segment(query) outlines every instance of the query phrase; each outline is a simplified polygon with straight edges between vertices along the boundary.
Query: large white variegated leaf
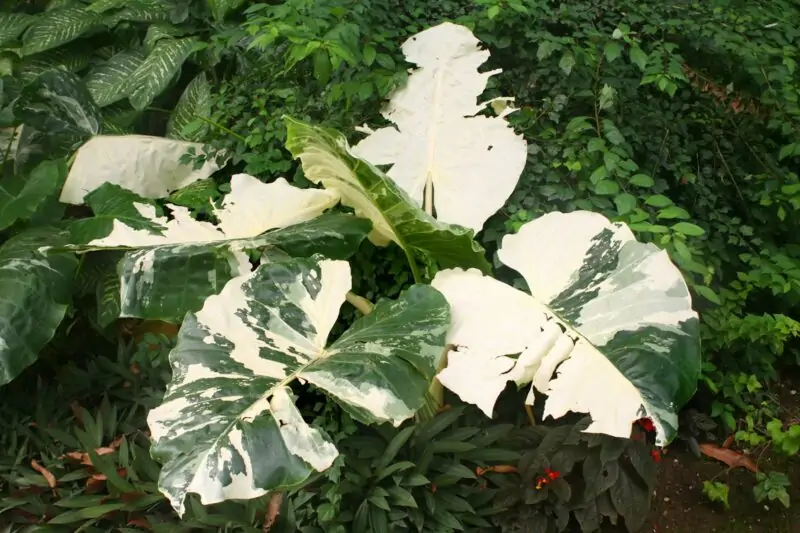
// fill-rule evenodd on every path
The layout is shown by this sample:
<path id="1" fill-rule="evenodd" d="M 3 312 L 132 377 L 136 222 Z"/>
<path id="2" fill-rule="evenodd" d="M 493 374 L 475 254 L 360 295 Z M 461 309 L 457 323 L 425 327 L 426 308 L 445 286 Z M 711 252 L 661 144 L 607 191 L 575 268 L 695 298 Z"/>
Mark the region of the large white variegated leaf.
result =
<path id="1" fill-rule="evenodd" d="M 201 168 L 195 170 L 191 164 L 182 164 L 179 159 L 191 149 L 200 152 L 202 144 L 142 135 L 102 136 L 92 138 L 78 150 L 61 194 L 60 202 L 80 205 L 87 194 L 106 183 L 113 183 L 146 198 L 161 198 L 195 181 L 209 177 L 219 168 L 214 158 L 208 159 Z"/>
<path id="2" fill-rule="evenodd" d="M 318 217 L 327 209 L 338 203 L 338 196 L 322 189 L 299 189 L 281 178 L 268 185 L 247 174 L 237 174 L 231 179 L 231 191 L 224 199 L 221 207 L 213 211 L 219 223 L 196 221 L 185 207 L 167 204 L 173 219 L 159 215 L 155 205 L 131 200 L 131 193 L 106 186 L 87 196 L 96 217 L 75 222 L 72 229 L 73 238 L 87 244 L 71 246 L 72 250 L 84 252 L 105 249 L 130 249 L 120 262 L 120 316 L 179 322 L 187 312 L 199 309 L 207 296 L 218 293 L 231 278 L 250 272 L 251 266 L 244 249 L 278 248 L 283 252 L 300 257 L 321 253 L 333 258 L 346 258 L 357 248 L 371 228 L 370 222 L 349 215 L 337 214 Z M 95 236 L 104 229 L 107 234 L 101 238 Z"/>
<path id="3" fill-rule="evenodd" d="M 406 193 L 377 168 L 353 155 L 345 137 L 335 130 L 310 125 L 285 116 L 287 128 L 287 149 L 301 161 L 305 175 L 312 182 L 321 184 L 327 189 L 339 195 L 343 205 L 353 208 L 356 214 L 372 221 L 373 230 L 369 237 L 374 244 L 384 246 L 394 241 L 409 254 L 417 251 L 426 253 L 438 261 L 442 267 L 458 266 L 479 268 L 485 272 L 491 269 L 484 256 L 484 249 L 473 240 L 473 232 L 465 228 L 440 222 L 416 206 Z"/>
<path id="4" fill-rule="evenodd" d="M 593 422 L 586 431 L 629 438 L 632 423 L 641 417 L 651 417 L 657 429 L 657 443 L 667 444 L 677 432 L 677 412 L 695 392 L 700 369 L 700 349 L 697 314 L 692 310 L 689 291 L 679 271 L 656 245 L 639 243 L 626 225 L 611 223 L 600 214 L 580 211 L 567 214 L 550 213 L 524 225 L 517 234 L 505 236 L 498 254 L 500 261 L 521 273 L 530 289 L 530 295 L 472 270 L 450 270 L 439 272 L 431 284 L 445 295 L 452 307 L 453 323 L 447 341 L 459 347 L 450 353 L 448 365 L 438 376 L 442 384 L 491 416 L 495 401 L 509 380 L 520 385 L 533 382 L 527 402 L 533 404 L 536 389 L 548 395 L 544 416 L 560 417 L 570 411 L 590 414 Z"/>
<path id="5" fill-rule="evenodd" d="M 12 13 L 4 12 L 0 14 L 0 46 L 4 46 L 17 40 L 24 30 L 37 19 L 34 16 L 26 13 Z"/>
<path id="6" fill-rule="evenodd" d="M 302 483 L 315 471 L 326 470 L 339 454 L 334 445 L 318 430 L 307 424 L 292 400 L 290 387 L 295 380 L 308 381 L 333 398 L 355 417 L 365 423 L 388 422 L 398 426 L 419 408 L 442 353 L 450 316 L 445 298 L 431 286 L 414 285 L 395 301 L 381 300 L 370 314 L 357 320 L 350 329 L 329 347 L 328 336 L 352 283 L 349 263 L 316 257 L 261 264 L 253 273 L 230 280 L 220 294 L 209 298 L 199 313 L 186 315 L 170 360 L 174 372 L 161 406 L 151 411 L 147 419 L 153 439 L 152 455 L 164 463 L 158 485 L 179 514 L 183 514 L 185 495 L 196 492 L 204 505 L 231 499 L 248 499 Z"/>
<path id="7" fill-rule="evenodd" d="M 443 23 L 415 35 L 403 43 L 402 49 L 408 61 L 418 65 L 405 86 L 393 93 L 383 116 L 395 124 L 372 132 L 353 148 L 355 154 L 375 165 L 391 165 L 388 174 L 420 205 L 424 204 L 429 211 L 431 199 L 438 219 L 480 231 L 485 221 L 502 207 L 514 189 L 526 162 L 527 152 L 525 140 L 513 131 L 502 116 L 494 117 L 478 115 L 489 102 L 477 103 L 489 78 L 500 71 L 479 72 L 479 67 L 489 59 L 489 51 L 480 48 L 480 41 L 465 27 L 450 23 Z M 424 197 L 427 188 L 432 195 Z"/>

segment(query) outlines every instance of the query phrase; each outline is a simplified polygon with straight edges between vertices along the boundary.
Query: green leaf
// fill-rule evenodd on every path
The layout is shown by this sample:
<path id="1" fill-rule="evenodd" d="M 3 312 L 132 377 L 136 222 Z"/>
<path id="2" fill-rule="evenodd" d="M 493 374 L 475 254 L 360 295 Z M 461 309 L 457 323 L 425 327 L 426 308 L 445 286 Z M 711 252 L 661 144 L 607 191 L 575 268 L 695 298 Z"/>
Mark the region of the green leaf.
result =
<path id="1" fill-rule="evenodd" d="M 619 215 L 624 215 L 635 209 L 637 205 L 637 199 L 632 195 L 628 193 L 624 193 L 615 197 L 614 200 Z"/>
<path id="2" fill-rule="evenodd" d="M 0 230 L 6 229 L 18 220 L 28 218 L 51 197 L 59 191 L 67 172 L 66 165 L 63 160 L 45 160 L 33 169 L 27 176 L 15 175 L 4 181 L 7 187 L 0 186 Z"/>
<path id="3" fill-rule="evenodd" d="M 622 52 L 622 43 L 615 41 L 610 41 L 605 44 L 604 49 L 604 53 L 605 57 L 608 62 L 612 62 L 620 56 Z"/>
<path id="4" fill-rule="evenodd" d="M 501 10 L 501 6 L 499 5 L 493 5 L 488 8 L 487 13 L 487 18 L 490 20 L 494 19 L 500 12 Z"/>
<path id="5" fill-rule="evenodd" d="M 152 200 L 146 199 L 113 183 L 105 183 L 87 195 L 84 200 L 94 213 L 94 217 L 74 220 L 69 226 L 71 244 L 86 244 L 93 240 L 108 236 L 111 232 L 115 223 L 121 223 L 135 230 L 146 230 L 157 231 L 164 228 L 141 214 L 134 204 L 138 204 L 152 207 L 158 215 L 162 215 L 161 211 Z"/>
<path id="6" fill-rule="evenodd" d="M 644 71 L 647 63 L 648 58 L 646 53 L 636 44 L 633 44 L 629 50 L 629 54 L 631 62 L 638 66 L 640 70 Z"/>
<path id="7" fill-rule="evenodd" d="M 664 209 L 660 210 L 657 216 L 658 219 L 690 219 L 691 215 L 684 209 L 674 205 L 669 206 Z"/>
<path id="8" fill-rule="evenodd" d="M 684 222 L 680 222 L 670 227 L 675 231 L 681 233 L 688 236 L 701 236 L 705 234 L 705 230 L 699 226 L 692 223 Z"/>
<path id="9" fill-rule="evenodd" d="M 344 137 L 335 130 L 309 125 L 288 117 L 284 117 L 287 127 L 287 148 L 295 158 L 299 158 L 308 179 L 340 194 L 344 205 L 354 208 L 357 215 L 369 218 L 373 223 L 372 242 L 379 245 L 385 245 L 392 241 L 396 243 L 408 253 L 419 252 L 429 254 L 444 268 L 456 266 L 473 267 L 488 273 L 491 267 L 484 256 L 484 249 L 473 240 L 473 231 L 458 226 L 441 223 L 417 207 L 406 193 L 377 168 L 353 155 Z"/>
<path id="10" fill-rule="evenodd" d="M 376 50 L 373 46 L 369 45 L 365 45 L 362 55 L 363 55 L 364 63 L 369 66 L 374 62 L 377 54 Z"/>
<path id="11" fill-rule="evenodd" d="M 24 30 L 25 31 L 36 18 L 28 13 L 14 13 L 0 12 L 0 48 L 17 40 Z"/>
<path id="12" fill-rule="evenodd" d="M 620 190 L 619 186 L 616 182 L 609 180 L 602 180 L 596 184 L 595 189 L 596 194 L 601 195 L 614 195 L 618 194 Z"/>
<path id="13" fill-rule="evenodd" d="M 52 49 L 74 40 L 101 24 L 101 19 L 94 13 L 88 11 L 81 6 L 71 6 L 60 9 L 54 10 L 38 16 L 34 22 L 29 26 L 23 37 L 22 55 L 26 56 Z"/>
<path id="14" fill-rule="evenodd" d="M 208 124 L 203 123 L 201 127 L 189 133 L 184 132 L 186 126 L 202 117 L 208 118 L 211 113 L 212 98 L 211 93 L 211 87 L 204 72 L 191 81 L 181 96 L 173 111 L 167 124 L 166 137 L 180 139 L 188 141 L 200 141 L 204 139 Z"/>
<path id="15" fill-rule="evenodd" d="M 553 41 L 545 40 L 540 43 L 537 50 L 537 60 L 541 60 L 545 59 L 551 55 L 555 51 L 561 48 L 559 44 Z"/>
<path id="16" fill-rule="evenodd" d="M 84 138 L 96 135 L 100 132 L 101 112 L 84 86 L 73 74 L 60 70 L 52 70 L 46 72 L 24 88 L 14 108 L 14 114 L 21 122 L 39 131 L 46 132 L 50 135 L 64 135 L 72 137 Z"/>
<path id="17" fill-rule="evenodd" d="M 87 76 L 85 82 L 89 92 L 98 106 L 105 107 L 129 96 L 135 83 L 133 75 L 144 61 L 146 55 L 140 50 L 126 50 L 112 56 L 109 60 L 95 67 Z"/>
<path id="18" fill-rule="evenodd" d="M 673 204 L 673 201 L 669 198 L 663 195 L 652 195 L 646 198 L 645 203 L 647 205 L 659 208 L 669 206 Z"/>
<path id="19" fill-rule="evenodd" d="M 134 85 L 129 97 L 130 104 L 137 110 L 142 110 L 149 106 L 152 101 L 167 88 L 179 71 L 184 62 L 194 50 L 197 43 L 196 39 L 192 37 L 178 39 L 160 39 L 152 51 L 133 73 L 130 78 Z"/>
<path id="20" fill-rule="evenodd" d="M 704 285 L 694 285 L 693 287 L 696 292 L 711 302 L 721 306 L 721 302 L 722 303 L 718 295 L 710 288 Z"/>
<path id="21" fill-rule="evenodd" d="M 64 317 L 71 299 L 73 276 L 78 262 L 72 254 L 39 254 L 38 248 L 65 241 L 65 233 L 49 228 L 36 228 L 19 234 L 6 241 L 0 248 L 0 345 L 0 385 L 8 383 L 36 360 L 40 352 L 50 340 Z"/>
<path id="22" fill-rule="evenodd" d="M 246 0 L 207 0 L 207 3 L 216 22 L 222 22 L 226 17 L 228 13 L 240 7 Z"/>
<path id="23" fill-rule="evenodd" d="M 173 204 L 190 208 L 191 209 L 206 209 L 210 206 L 212 201 L 216 200 L 220 195 L 216 181 L 212 178 L 207 178 L 196 181 L 174 192 L 167 198 L 167 202 Z"/>
<path id="24" fill-rule="evenodd" d="M 636 174 L 630 178 L 629 183 L 636 186 L 643 187 L 652 187 L 654 184 L 654 180 L 650 176 L 643 174 Z"/>
<path id="25" fill-rule="evenodd" d="M 390 442 L 377 464 L 375 468 L 379 473 L 387 467 L 394 459 L 399 451 L 406 443 L 415 431 L 415 426 L 408 426 L 399 432 Z"/>
<path id="26" fill-rule="evenodd" d="M 779 154 L 779 161 L 793 156 L 800 156 L 800 143 L 792 143 L 782 147 Z"/>
<path id="27" fill-rule="evenodd" d="M 381 299 L 370 314 L 359 319 L 337 340 L 327 348 L 327 338 L 351 285 L 351 272 L 347 262 L 314 258 L 262 264 L 253 272 L 230 281 L 219 295 L 209 297 L 201 311 L 187 315 L 179 332 L 176 346 L 170 355 L 173 371 L 162 405 L 150 412 L 148 422 L 153 438 L 152 455 L 164 464 L 158 484 L 179 514 L 183 514 L 185 496 L 189 491 L 199 493 L 205 505 L 228 499 L 252 499 L 272 490 L 300 484 L 315 471 L 327 470 L 339 453 L 319 430 L 307 425 L 292 399 L 290 385 L 296 380 L 306 381 L 327 394 L 361 422 L 401 424 L 421 406 L 443 351 L 450 316 L 447 303 L 439 292 L 427 285 L 414 285 L 394 301 Z"/>
<path id="28" fill-rule="evenodd" d="M 46 523 L 51 524 L 71 524 L 88 520 L 89 519 L 97 519 L 108 513 L 124 508 L 128 504 L 124 503 L 113 503 L 111 504 L 96 505 L 73 511 L 65 512 L 59 514 Z"/>
<path id="29" fill-rule="evenodd" d="M 601 166 L 594 170 L 590 176 L 590 182 L 595 185 L 608 176 L 608 171 L 605 166 Z"/>
<path id="30" fill-rule="evenodd" d="M 576 63 L 573 54 L 570 52 L 566 52 L 561 58 L 559 62 L 559 67 L 567 76 L 571 73 L 572 69 Z"/>

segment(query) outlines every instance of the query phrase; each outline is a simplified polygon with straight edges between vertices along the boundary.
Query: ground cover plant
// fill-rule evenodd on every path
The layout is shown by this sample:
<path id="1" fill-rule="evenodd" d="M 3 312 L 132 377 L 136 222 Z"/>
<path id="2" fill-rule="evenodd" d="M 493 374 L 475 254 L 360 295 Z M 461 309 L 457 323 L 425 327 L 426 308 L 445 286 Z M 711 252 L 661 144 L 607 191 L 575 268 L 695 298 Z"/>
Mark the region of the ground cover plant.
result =
<path id="1" fill-rule="evenodd" d="M 796 410 L 779 377 L 796 365 L 792 306 L 796 297 L 797 121 L 796 38 L 788 5 L 760 11 L 734 1 L 671 7 L 649 2 L 464 2 L 381 4 L 301 0 L 270 4 L 186 0 L 137 5 L 103 2 L 22 3 L 5 11 L 0 115 L 4 147 L 0 223 L 0 372 L 4 458 L 0 466 L 0 526 L 8 531 L 476 531 L 592 531 L 617 524 L 633 532 L 659 525 L 649 511 L 669 443 L 752 473 L 752 504 L 790 507 L 798 443 Z M 711 505 L 731 506 L 723 471 L 695 482 Z M 86 63 L 77 62 L 79 45 L 91 51 Z M 775 531 L 791 520 L 773 512 Z"/>

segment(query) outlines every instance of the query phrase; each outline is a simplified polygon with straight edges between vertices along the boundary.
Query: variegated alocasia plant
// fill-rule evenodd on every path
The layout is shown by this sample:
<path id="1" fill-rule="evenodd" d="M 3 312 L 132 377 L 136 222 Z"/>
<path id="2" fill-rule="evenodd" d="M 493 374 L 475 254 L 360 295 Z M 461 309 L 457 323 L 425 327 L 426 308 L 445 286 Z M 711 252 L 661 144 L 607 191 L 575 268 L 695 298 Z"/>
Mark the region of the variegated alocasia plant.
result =
<path id="1" fill-rule="evenodd" d="M 322 390 L 358 420 L 368 423 L 389 422 L 398 426 L 419 408 L 442 355 L 450 316 L 447 302 L 439 292 L 427 285 L 414 285 L 394 301 L 380 301 L 371 313 L 359 319 L 330 346 L 328 336 L 352 283 L 349 263 L 317 257 L 261 264 L 254 272 L 230 280 L 220 294 L 209 297 L 200 311 L 187 316 L 180 330 L 176 348 L 170 353 L 173 375 L 162 405 L 149 413 L 148 421 L 154 442 L 151 453 L 164 464 L 158 484 L 180 515 L 188 492 L 197 493 L 204 505 L 230 499 L 250 499 L 274 490 L 302 484 L 313 472 L 328 469 L 338 454 L 334 445 L 318 430 L 307 425 L 293 401 L 290 386 L 296 381 L 308 382 Z"/>
<path id="2" fill-rule="evenodd" d="M 231 181 L 231 191 L 224 199 L 220 208 L 213 210 L 218 224 L 194 220 L 185 207 L 167 204 L 173 219 L 157 215 L 156 206 L 118 187 L 106 184 L 86 196 L 87 202 L 96 217 L 77 221 L 72 226 L 73 241 L 87 243 L 68 247 L 81 252 L 113 249 L 128 250 L 118 264 L 120 304 L 120 316 L 180 322 L 188 311 L 197 311 L 209 295 L 218 293 L 229 279 L 250 272 L 252 268 L 246 250 L 263 249 L 262 262 L 285 254 L 303 257 L 318 253 L 337 259 L 344 259 L 354 252 L 370 230 L 370 222 L 345 214 L 321 214 L 338 202 L 338 196 L 328 191 L 296 188 L 281 178 L 268 185 L 247 174 L 236 174 Z"/>
<path id="3" fill-rule="evenodd" d="M 478 68 L 488 60 L 490 52 L 480 48 L 480 41 L 465 27 L 450 23 L 444 23 L 418 33 L 404 42 L 402 49 L 407 60 L 419 67 L 410 75 L 406 86 L 394 92 L 382 115 L 394 124 L 374 131 L 364 128 L 370 135 L 353 147 L 353 153 L 375 165 L 390 165 L 387 175 L 409 194 L 412 199 L 443 222 L 460 225 L 479 232 L 486 220 L 502 207 L 515 188 L 526 162 L 527 153 L 525 140 L 514 132 L 502 116 L 495 117 L 479 115 L 491 102 L 478 103 L 489 78 L 501 70 L 479 72 Z"/>
<path id="4" fill-rule="evenodd" d="M 532 385 L 525 403 L 533 404 L 537 391 L 547 395 L 544 416 L 560 417 L 570 411 L 590 414 L 593 421 L 586 431 L 629 438 L 633 421 L 647 416 L 654 422 L 659 446 L 670 442 L 677 432 L 677 410 L 693 396 L 700 373 L 700 349 L 697 314 L 693 311 L 687 285 L 664 251 L 651 244 L 638 243 L 625 224 L 613 224 L 600 214 L 582 211 L 565 214 L 552 212 L 524 225 L 517 234 L 505 236 L 497 255 L 501 262 L 519 272 L 527 283 L 529 294 L 472 270 L 451 269 L 439 272 L 432 283 L 449 301 L 454 316 L 447 342 L 458 347 L 449 354 L 448 365 L 437 377 L 442 384 L 491 416 L 497 397 L 509 381 Z"/>

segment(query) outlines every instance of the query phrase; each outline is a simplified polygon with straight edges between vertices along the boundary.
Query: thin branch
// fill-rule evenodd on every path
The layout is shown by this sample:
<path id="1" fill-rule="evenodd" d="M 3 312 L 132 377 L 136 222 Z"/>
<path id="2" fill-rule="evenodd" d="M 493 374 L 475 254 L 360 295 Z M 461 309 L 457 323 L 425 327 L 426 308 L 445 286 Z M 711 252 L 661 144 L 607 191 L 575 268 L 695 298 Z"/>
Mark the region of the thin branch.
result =
<path id="1" fill-rule="evenodd" d="M 346 295 L 346 301 L 355 307 L 362 315 L 366 315 L 372 312 L 374 305 L 367 299 L 356 294 L 350 291 Z"/>

